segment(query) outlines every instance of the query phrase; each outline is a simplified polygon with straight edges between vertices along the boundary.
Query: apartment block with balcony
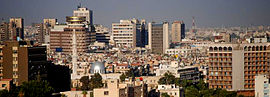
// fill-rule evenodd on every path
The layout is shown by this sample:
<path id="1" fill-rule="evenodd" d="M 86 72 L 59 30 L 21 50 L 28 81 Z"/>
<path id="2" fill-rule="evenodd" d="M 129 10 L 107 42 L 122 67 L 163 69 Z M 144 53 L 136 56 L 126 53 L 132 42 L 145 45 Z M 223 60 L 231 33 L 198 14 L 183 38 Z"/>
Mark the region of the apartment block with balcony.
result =
<path id="1" fill-rule="evenodd" d="M 46 47 L 40 46 L 34 47 L 31 42 L 21 41 L 9 41 L 4 43 L 5 46 L 3 48 L 3 78 L 6 79 L 11 79 L 13 80 L 13 84 L 20 85 L 24 82 L 29 80 L 33 80 L 37 78 L 37 74 L 40 73 L 40 74 L 43 73 L 42 68 L 43 70 L 43 66 L 45 66 L 47 64 Z"/>
<path id="2" fill-rule="evenodd" d="M 255 86 L 255 76 L 259 74 L 268 74 L 270 70 L 269 71 L 270 62 L 269 64 L 270 54 L 270 44 L 268 43 L 257 43 L 255 44 L 214 44 L 210 46 L 209 47 L 209 53 L 208 51 L 209 59 L 209 65 L 208 63 L 209 69 L 208 81 L 210 89 L 211 88 L 221 88 L 229 90 L 254 90 Z"/>

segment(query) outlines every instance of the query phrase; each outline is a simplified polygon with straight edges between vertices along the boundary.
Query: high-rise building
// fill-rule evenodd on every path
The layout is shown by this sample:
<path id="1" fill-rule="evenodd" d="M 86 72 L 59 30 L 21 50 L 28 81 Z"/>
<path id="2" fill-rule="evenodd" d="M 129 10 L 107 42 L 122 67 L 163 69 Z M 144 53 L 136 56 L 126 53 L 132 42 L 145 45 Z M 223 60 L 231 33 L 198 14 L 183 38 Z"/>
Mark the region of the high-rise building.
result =
<path id="1" fill-rule="evenodd" d="M 22 18 L 10 18 L 9 24 L 10 22 L 9 27 L 9 32 L 10 30 L 9 35 L 10 38 L 8 39 L 13 40 L 23 40 L 24 38 L 24 19 Z"/>
<path id="2" fill-rule="evenodd" d="M 147 38 L 146 22 L 144 19 L 143 19 L 139 22 L 138 20 L 136 23 L 136 47 L 145 47 L 147 41 L 146 37 Z M 134 22 L 134 19 L 133 20 Z"/>
<path id="3" fill-rule="evenodd" d="M 45 19 L 44 18 L 43 23 L 36 24 L 34 25 L 37 30 L 37 32 L 38 36 L 36 41 L 39 43 L 43 44 L 44 43 L 49 43 L 49 33 L 50 29 L 54 28 L 55 24 L 56 26 L 57 20 L 58 19 Z"/>
<path id="4" fill-rule="evenodd" d="M 106 43 L 104 44 L 109 44 L 110 39 L 110 35 L 109 30 L 108 28 L 103 26 L 99 24 L 95 24 L 94 27 L 95 27 L 96 37 L 96 41 Z"/>
<path id="5" fill-rule="evenodd" d="M 53 27 L 52 28 L 57 24 L 57 19 L 43 19 L 43 24 L 44 24 L 49 27 Z"/>
<path id="6" fill-rule="evenodd" d="M 9 40 L 9 24 L 10 23 L 4 22 L 0 24 L 0 40 L 3 41 Z"/>
<path id="7" fill-rule="evenodd" d="M 87 48 L 90 44 L 90 43 L 95 41 L 95 34 L 93 35 L 90 34 L 92 33 L 88 31 L 88 28 L 86 28 L 84 23 L 86 18 L 84 17 L 77 17 L 73 16 L 71 17 L 67 17 L 66 20 L 69 23 L 66 25 L 55 25 L 55 26 L 50 32 L 50 47 L 51 51 L 60 51 L 65 53 L 66 54 L 71 54 L 72 52 L 73 33 L 75 32 L 76 36 L 76 41 L 78 54 L 81 54 L 86 52 L 88 48 Z"/>
<path id="8" fill-rule="evenodd" d="M 148 38 L 149 36 L 148 40 L 149 50 L 150 48 L 153 53 L 158 53 L 163 54 L 168 47 L 169 49 L 169 30 L 168 26 L 169 26 L 168 22 L 164 22 L 163 24 L 159 24 L 151 23 L 148 24 Z"/>
<path id="9" fill-rule="evenodd" d="M 130 20 L 120 20 L 120 23 L 112 23 L 112 33 L 113 39 L 115 43 L 116 47 L 124 47 L 124 46 L 133 48 L 136 47 L 136 24 L 135 24 Z"/>
<path id="10" fill-rule="evenodd" d="M 145 40 L 143 36 L 145 36 L 143 31 L 145 31 L 145 20 L 143 20 L 140 22 L 139 20 L 132 18 L 134 19 L 128 20 L 120 20 L 120 23 L 112 23 L 112 33 L 113 39 L 115 43 L 116 47 L 128 47 L 135 48 L 136 46 L 140 47 L 144 45 L 144 40 Z"/>
<path id="11" fill-rule="evenodd" d="M 269 62 L 270 56 L 270 44 L 268 43 L 253 43 L 249 44 L 211 44 L 211 46 L 209 46 L 209 65 L 208 63 L 209 68 L 209 72 L 208 79 L 209 87 L 214 89 L 219 88 L 230 90 L 254 90 L 255 86 L 255 75 L 262 74 L 269 74 L 270 70 L 270 60 Z"/>
<path id="12" fill-rule="evenodd" d="M 171 34 L 172 42 L 174 43 L 181 42 L 183 38 L 184 40 L 185 36 L 185 25 L 183 21 L 174 21 L 172 24 Z"/>
<path id="13" fill-rule="evenodd" d="M 43 66 L 45 66 L 47 62 L 46 49 L 46 47 L 42 46 L 36 46 L 38 47 L 33 46 L 31 42 L 21 41 L 8 41 L 4 43 L 4 46 L 2 51 L 3 53 L 3 78 L 6 79 L 13 79 L 13 83 L 17 85 L 21 85 L 23 82 L 31 80 L 36 80 L 39 73 L 40 75 L 44 72 L 43 70 Z"/>
<path id="14" fill-rule="evenodd" d="M 35 28 L 37 29 L 38 36 L 37 41 L 40 43 L 44 43 L 45 41 L 45 36 L 47 32 L 45 31 L 49 31 L 45 29 L 47 29 L 47 26 L 42 23 L 38 24 L 35 24 Z"/>
<path id="15" fill-rule="evenodd" d="M 88 10 L 87 8 L 79 6 L 78 9 L 73 11 L 73 16 L 77 16 L 86 17 L 86 20 L 87 24 L 93 25 L 93 11 L 92 10 Z"/>

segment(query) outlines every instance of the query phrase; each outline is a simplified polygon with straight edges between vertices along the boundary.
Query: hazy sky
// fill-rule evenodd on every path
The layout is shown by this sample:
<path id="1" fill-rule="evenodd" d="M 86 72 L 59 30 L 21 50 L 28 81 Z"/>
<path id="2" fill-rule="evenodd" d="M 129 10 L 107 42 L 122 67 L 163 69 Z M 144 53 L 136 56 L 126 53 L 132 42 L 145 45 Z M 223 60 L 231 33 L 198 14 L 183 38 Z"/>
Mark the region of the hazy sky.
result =
<path id="1" fill-rule="evenodd" d="M 184 20 L 188 27 L 190 27 L 192 20 L 192 16 L 194 16 L 198 27 L 209 27 L 216 26 L 214 27 L 227 26 L 237 26 L 241 25 L 245 26 L 253 24 L 254 25 L 270 25 L 270 0 L 81 0 L 82 5 L 94 11 L 94 24 L 103 24 L 107 26 L 110 26 L 112 22 L 117 22 L 121 19 L 139 18 L 139 19 L 143 18 L 149 21 L 153 21 L 160 22 L 166 20 L 166 21 L 179 20 Z M 78 4 L 78 0 L 0 0 L 0 18 L 8 19 L 10 17 L 23 17 L 27 26 L 33 22 L 37 23 L 42 21 L 43 18 L 57 18 L 61 22 L 65 22 L 65 16 L 72 16 L 72 11 L 76 8 Z"/>

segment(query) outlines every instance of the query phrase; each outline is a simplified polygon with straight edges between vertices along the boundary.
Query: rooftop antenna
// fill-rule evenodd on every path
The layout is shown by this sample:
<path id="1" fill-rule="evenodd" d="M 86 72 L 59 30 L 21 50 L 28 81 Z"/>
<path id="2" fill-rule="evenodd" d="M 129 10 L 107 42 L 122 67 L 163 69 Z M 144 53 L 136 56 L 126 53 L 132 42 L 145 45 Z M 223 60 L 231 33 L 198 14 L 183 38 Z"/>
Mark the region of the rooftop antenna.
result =
<path id="1" fill-rule="evenodd" d="M 195 34 L 194 37 L 196 40 L 196 33 L 197 35 L 196 31 L 195 18 L 193 15 L 192 20 L 192 25 L 191 32 Z"/>
<path id="2" fill-rule="evenodd" d="M 81 2 L 81 0 L 78 0 L 79 2 L 78 8 L 81 8 L 82 7 Z"/>

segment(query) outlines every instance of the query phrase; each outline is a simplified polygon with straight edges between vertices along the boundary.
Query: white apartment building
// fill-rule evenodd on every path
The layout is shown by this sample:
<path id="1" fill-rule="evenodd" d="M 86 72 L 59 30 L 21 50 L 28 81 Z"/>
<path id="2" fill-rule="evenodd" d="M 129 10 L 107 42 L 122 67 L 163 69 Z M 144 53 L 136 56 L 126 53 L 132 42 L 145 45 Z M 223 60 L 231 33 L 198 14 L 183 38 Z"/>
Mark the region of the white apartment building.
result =
<path id="1" fill-rule="evenodd" d="M 115 43 L 116 47 L 129 47 L 133 48 L 136 47 L 136 25 L 134 21 L 130 20 L 120 20 L 120 22 L 118 23 L 112 23 L 112 34 L 113 34 L 112 36 Z"/>
<path id="2" fill-rule="evenodd" d="M 259 75 L 255 76 L 255 97 L 270 97 L 269 92 L 270 94 L 270 87 L 269 80 L 269 76 L 265 75 Z"/>

